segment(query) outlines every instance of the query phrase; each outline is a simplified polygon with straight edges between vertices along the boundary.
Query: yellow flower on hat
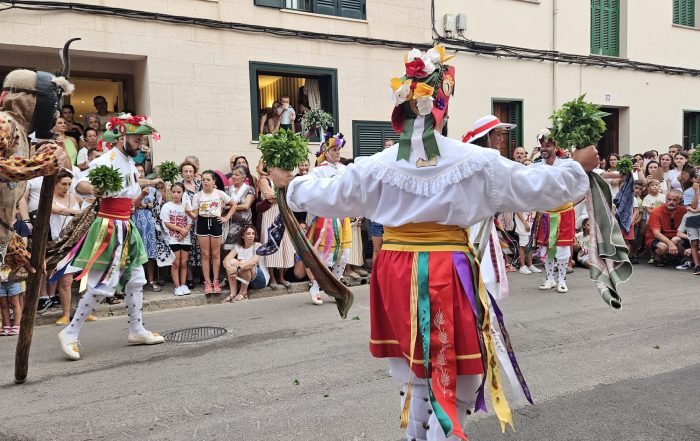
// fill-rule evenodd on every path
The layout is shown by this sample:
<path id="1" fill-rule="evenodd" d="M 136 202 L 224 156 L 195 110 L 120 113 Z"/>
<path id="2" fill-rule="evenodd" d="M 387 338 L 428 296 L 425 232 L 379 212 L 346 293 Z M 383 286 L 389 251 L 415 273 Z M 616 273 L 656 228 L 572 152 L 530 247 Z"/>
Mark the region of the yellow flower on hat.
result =
<path id="1" fill-rule="evenodd" d="M 444 63 L 448 61 L 453 58 L 454 58 L 454 55 L 447 56 L 445 52 L 445 48 L 442 46 L 438 44 L 428 51 L 429 53 L 432 51 L 436 52 L 439 56 L 439 61 L 440 63 Z"/>
<path id="2" fill-rule="evenodd" d="M 405 102 L 411 98 L 411 80 L 406 80 L 402 82 L 400 78 L 391 78 L 392 97 L 395 107 Z"/>

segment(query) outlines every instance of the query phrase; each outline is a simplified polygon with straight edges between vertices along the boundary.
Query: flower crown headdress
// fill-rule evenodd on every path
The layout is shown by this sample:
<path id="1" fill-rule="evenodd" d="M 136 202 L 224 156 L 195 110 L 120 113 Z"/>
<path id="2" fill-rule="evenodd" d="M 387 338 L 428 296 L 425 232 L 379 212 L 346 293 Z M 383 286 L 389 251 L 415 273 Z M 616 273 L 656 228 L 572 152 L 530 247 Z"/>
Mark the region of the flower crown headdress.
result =
<path id="1" fill-rule="evenodd" d="M 405 76 L 392 78 L 390 82 L 395 107 L 392 116 L 392 125 L 394 129 L 400 136 L 397 160 L 409 160 L 411 149 L 411 139 L 414 128 L 420 128 L 423 132 L 422 137 L 426 155 L 428 160 L 440 155 L 433 131 L 434 127 L 441 125 L 450 98 L 453 94 L 455 82 L 455 68 L 446 64 L 454 56 L 446 56 L 444 47 L 437 45 L 424 53 L 417 49 L 413 49 L 404 56 Z M 422 118 L 422 123 L 415 127 L 416 120 Z"/>

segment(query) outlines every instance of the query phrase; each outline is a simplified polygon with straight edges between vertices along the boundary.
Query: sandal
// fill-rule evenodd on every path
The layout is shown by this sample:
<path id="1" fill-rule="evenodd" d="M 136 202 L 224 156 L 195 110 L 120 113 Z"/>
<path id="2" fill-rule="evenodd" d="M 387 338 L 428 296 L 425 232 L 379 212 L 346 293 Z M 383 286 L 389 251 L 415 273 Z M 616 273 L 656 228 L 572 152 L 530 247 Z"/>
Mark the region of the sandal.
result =
<path id="1" fill-rule="evenodd" d="M 11 331 L 11 327 L 9 326 L 4 326 L 0 332 L 0 336 L 9 336 Z"/>
<path id="2" fill-rule="evenodd" d="M 161 292 L 162 290 L 161 286 L 159 285 L 155 282 L 152 282 L 148 284 L 153 292 Z"/>
<path id="3" fill-rule="evenodd" d="M 20 326 L 16 325 L 17 326 L 12 326 L 11 330 L 9 334 L 10 335 L 19 335 L 20 331 Z"/>
<path id="4" fill-rule="evenodd" d="M 117 297 L 116 299 L 116 295 L 113 297 L 106 297 L 104 302 L 110 305 L 115 305 L 123 303 Z"/>

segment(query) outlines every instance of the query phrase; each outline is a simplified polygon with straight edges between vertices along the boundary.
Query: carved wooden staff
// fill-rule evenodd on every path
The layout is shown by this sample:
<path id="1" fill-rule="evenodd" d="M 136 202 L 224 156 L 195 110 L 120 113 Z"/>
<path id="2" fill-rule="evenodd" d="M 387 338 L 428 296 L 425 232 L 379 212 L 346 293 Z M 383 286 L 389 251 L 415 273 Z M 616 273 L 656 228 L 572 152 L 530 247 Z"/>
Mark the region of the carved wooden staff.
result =
<path id="1" fill-rule="evenodd" d="M 23 384 L 27 379 L 29 355 L 32 341 L 34 323 L 38 304 L 40 283 L 46 279 L 45 258 L 48 234 L 50 230 L 49 222 L 56 179 L 56 174 L 49 176 L 45 176 L 42 183 L 40 199 L 32 237 L 31 265 L 37 271 L 29 274 L 27 283 L 26 298 L 23 310 L 19 338 L 17 343 L 15 361 L 15 384 Z M 69 47 L 72 42 L 81 38 L 74 38 L 67 41 L 60 53 L 63 64 L 63 68 L 60 75 L 68 79 L 70 71 L 69 52 Z"/>

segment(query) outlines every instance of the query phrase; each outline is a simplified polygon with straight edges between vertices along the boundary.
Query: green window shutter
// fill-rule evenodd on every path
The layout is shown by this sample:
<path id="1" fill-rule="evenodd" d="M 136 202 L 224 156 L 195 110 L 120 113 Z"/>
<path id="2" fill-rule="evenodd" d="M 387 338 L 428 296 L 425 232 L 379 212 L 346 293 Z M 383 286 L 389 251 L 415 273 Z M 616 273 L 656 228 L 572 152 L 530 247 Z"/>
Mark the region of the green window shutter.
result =
<path id="1" fill-rule="evenodd" d="M 695 4 L 696 0 L 673 0 L 673 23 L 675 24 L 694 27 L 695 25 Z"/>
<path id="2" fill-rule="evenodd" d="M 620 15 L 619 0 L 591 0 L 591 53 L 599 55 L 619 56 L 619 27 Z"/>
<path id="3" fill-rule="evenodd" d="M 686 121 L 688 137 L 687 145 L 684 146 L 689 148 L 693 145 L 696 148 L 700 147 L 700 112 L 690 112 L 686 114 Z"/>
<path id="4" fill-rule="evenodd" d="M 516 124 L 516 128 L 508 132 L 508 158 L 511 158 L 513 150 L 517 147 L 523 146 L 522 132 L 523 134 L 522 101 L 514 101 L 509 103 L 508 110 L 508 123 Z"/>
<path id="5" fill-rule="evenodd" d="M 271 7 L 278 8 L 282 8 L 283 6 L 283 0 L 254 0 L 254 4 L 257 6 Z"/>
<path id="6" fill-rule="evenodd" d="M 600 54 L 601 52 L 600 44 L 601 40 L 601 29 L 602 31 L 601 22 L 601 4 L 602 0 L 591 0 L 591 48 L 590 50 L 592 54 Z"/>
<path id="7" fill-rule="evenodd" d="M 399 135 L 394 131 L 390 122 L 372 121 L 353 121 L 352 125 L 353 131 L 353 156 L 370 156 L 383 150 L 384 142 L 390 140 L 398 142 Z"/>
<path id="8" fill-rule="evenodd" d="M 359 19 L 365 19 L 365 0 L 339 0 L 340 16 L 345 17 Z"/>
<path id="9" fill-rule="evenodd" d="M 329 15 L 337 15 L 337 6 L 336 4 L 337 0 L 312 0 L 312 12 L 315 13 Z"/>

